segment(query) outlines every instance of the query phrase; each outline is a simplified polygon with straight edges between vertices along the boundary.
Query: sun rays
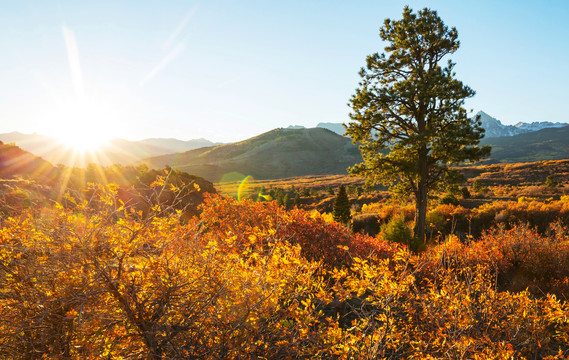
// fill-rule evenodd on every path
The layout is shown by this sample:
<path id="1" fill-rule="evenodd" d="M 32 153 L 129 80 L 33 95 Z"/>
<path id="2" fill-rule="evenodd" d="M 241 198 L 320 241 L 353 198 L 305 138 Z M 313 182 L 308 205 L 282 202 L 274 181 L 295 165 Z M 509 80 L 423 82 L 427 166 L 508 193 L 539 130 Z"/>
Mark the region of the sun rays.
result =
<path id="1" fill-rule="evenodd" d="M 88 172 L 106 182 L 105 172 L 100 164 L 109 162 L 106 152 L 111 149 L 106 143 L 114 136 L 113 131 L 113 123 L 118 120 L 116 109 L 99 97 L 87 91 L 81 66 L 79 49 L 74 32 L 66 26 L 62 26 L 62 30 L 73 88 L 71 95 L 66 96 L 56 93 L 51 93 L 55 103 L 52 113 L 48 117 L 50 134 L 56 138 L 57 142 L 51 145 L 55 148 L 53 158 L 47 159 L 54 164 L 63 164 L 67 166 L 59 168 L 61 181 L 58 199 L 63 197 L 73 173 L 80 172 L 84 179 Z"/>
<path id="2" fill-rule="evenodd" d="M 54 157 L 48 160 L 55 164 L 61 163 L 72 166 L 84 166 L 90 162 L 96 161 L 102 156 L 101 151 L 106 142 L 117 135 L 112 132 L 116 129 L 118 118 L 117 110 L 109 99 L 105 99 L 103 91 L 96 92 L 85 83 L 81 65 L 79 49 L 74 32 L 66 26 L 62 26 L 61 31 L 65 46 L 71 79 L 71 91 L 52 86 L 46 87 L 52 98 L 51 108 L 44 114 L 43 128 L 42 132 L 57 139 L 57 143 L 47 143 L 45 147 L 57 148 Z"/>

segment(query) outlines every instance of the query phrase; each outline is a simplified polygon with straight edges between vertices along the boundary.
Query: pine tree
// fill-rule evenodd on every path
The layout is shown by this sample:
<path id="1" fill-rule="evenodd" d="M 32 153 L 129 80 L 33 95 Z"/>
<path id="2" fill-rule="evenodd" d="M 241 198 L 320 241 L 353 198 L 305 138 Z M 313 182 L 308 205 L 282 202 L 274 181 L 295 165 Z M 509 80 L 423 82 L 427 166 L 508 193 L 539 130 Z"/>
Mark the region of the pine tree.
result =
<path id="1" fill-rule="evenodd" d="M 341 185 L 336 196 L 335 201 L 333 207 L 333 217 L 335 221 L 345 224 L 349 224 L 351 220 L 350 203 L 346 191 L 345 186 Z"/>
<path id="2" fill-rule="evenodd" d="M 548 175 L 546 179 L 545 184 L 548 187 L 556 187 L 558 185 L 557 181 L 552 177 L 554 176 Z"/>
<path id="3" fill-rule="evenodd" d="M 479 119 L 470 120 L 464 107 L 464 100 L 476 94 L 473 90 L 455 78 L 454 65 L 449 59 L 445 65 L 443 58 L 455 52 L 459 46 L 457 28 L 449 29 L 438 16 L 437 12 L 426 8 L 416 13 L 405 6 L 402 19 L 394 21 L 387 18 L 380 30 L 380 38 L 386 42 L 385 53 L 368 55 L 366 68 L 362 68 L 360 86 L 350 100 L 353 112 L 349 115 L 353 121 L 346 125 L 346 135 L 350 136 L 355 144 L 359 142 L 364 162 L 349 169 L 351 173 L 367 178 L 368 183 L 389 185 L 399 193 L 414 195 L 416 208 L 414 233 L 419 248 L 424 245 L 428 192 L 458 180 L 452 165 L 468 161 L 476 161 L 489 155 L 490 147 L 478 147 L 479 140 L 485 135 Z"/>

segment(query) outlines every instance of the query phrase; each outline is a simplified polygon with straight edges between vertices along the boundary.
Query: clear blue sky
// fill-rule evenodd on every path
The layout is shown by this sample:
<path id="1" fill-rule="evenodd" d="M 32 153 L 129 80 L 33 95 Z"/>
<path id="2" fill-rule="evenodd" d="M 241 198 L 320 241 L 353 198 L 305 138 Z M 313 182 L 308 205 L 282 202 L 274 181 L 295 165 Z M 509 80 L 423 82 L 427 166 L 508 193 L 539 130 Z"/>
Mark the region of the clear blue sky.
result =
<path id="1" fill-rule="evenodd" d="M 103 129 L 109 135 L 131 139 L 154 137 L 173 137 L 186 140 L 200 137 L 225 142 L 244 139 L 275 128 L 296 124 L 312 127 L 321 122 L 345 122 L 349 120 L 347 103 L 359 80 L 358 72 L 368 54 L 384 50 L 377 31 L 385 18 L 399 18 L 406 3 L 416 10 L 425 7 L 437 10 L 445 23 L 458 29 L 461 47 L 452 58 L 456 63 L 457 77 L 477 91 L 477 95 L 466 103 L 469 109 L 482 110 L 508 124 L 536 121 L 569 122 L 569 27 L 566 23 L 569 1 L 333 1 L 245 1 L 135 1 L 20 0 L 2 2 L 0 8 L 0 132 L 11 131 L 53 133 L 72 126 L 69 119 L 74 119 L 74 129 Z"/>

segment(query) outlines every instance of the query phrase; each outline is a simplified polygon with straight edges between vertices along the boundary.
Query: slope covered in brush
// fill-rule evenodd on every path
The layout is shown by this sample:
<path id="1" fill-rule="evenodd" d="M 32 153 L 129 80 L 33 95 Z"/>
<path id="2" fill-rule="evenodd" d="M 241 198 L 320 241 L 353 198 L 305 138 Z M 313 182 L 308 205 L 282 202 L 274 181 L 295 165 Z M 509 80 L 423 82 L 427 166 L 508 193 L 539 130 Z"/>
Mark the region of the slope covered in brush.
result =
<path id="1" fill-rule="evenodd" d="M 201 176 L 213 181 L 219 181 L 228 173 L 236 172 L 260 179 L 270 179 L 319 174 L 341 174 L 346 173 L 346 168 L 362 160 L 359 150 L 350 140 L 325 129 L 314 128 L 312 129 L 276 129 L 241 142 L 194 150 L 183 153 L 162 156 L 146 159 L 145 163 L 151 168 L 169 165 L 180 170 Z"/>

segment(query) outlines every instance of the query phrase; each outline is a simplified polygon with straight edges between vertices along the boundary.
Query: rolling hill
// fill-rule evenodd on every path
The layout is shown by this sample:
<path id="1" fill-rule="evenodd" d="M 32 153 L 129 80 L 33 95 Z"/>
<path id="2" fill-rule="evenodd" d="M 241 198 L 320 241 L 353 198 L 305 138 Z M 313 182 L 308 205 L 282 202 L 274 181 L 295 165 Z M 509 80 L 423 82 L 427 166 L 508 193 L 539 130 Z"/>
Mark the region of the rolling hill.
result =
<path id="1" fill-rule="evenodd" d="M 500 162 L 523 162 L 547 160 L 569 159 L 569 125 L 559 128 L 547 128 L 537 131 L 517 135 L 491 138 L 484 138 L 481 142 L 482 145 L 492 145 L 492 150 L 491 159 Z"/>
<path id="2" fill-rule="evenodd" d="M 236 173 L 252 176 L 257 179 L 275 179 L 295 176 L 329 174 L 345 174 L 347 167 L 362 161 L 359 149 L 347 139 L 329 130 L 320 128 L 310 129 L 276 129 L 241 142 L 193 150 L 186 152 L 149 158 L 143 161 L 151 168 L 162 167 L 169 165 L 179 170 L 200 176 L 215 182 L 225 179 L 236 180 L 230 176 Z"/>
<path id="3" fill-rule="evenodd" d="M 53 164 L 73 165 L 84 168 L 89 163 L 98 163 L 103 165 L 145 163 L 151 168 L 161 168 L 168 165 L 183 171 L 200 176 L 215 182 L 241 180 L 246 175 L 252 175 L 255 179 L 263 180 L 310 175 L 326 175 L 345 174 L 348 167 L 362 161 L 358 148 L 348 139 L 320 125 L 316 128 L 293 127 L 285 129 L 276 129 L 241 142 L 214 146 L 200 147 L 211 143 L 204 139 L 185 141 L 174 139 L 148 139 L 139 141 L 113 140 L 104 149 L 103 154 L 93 155 L 74 159 L 71 150 L 52 138 L 35 134 L 29 135 L 18 133 L 0 134 L 0 139 L 6 143 L 13 142 L 20 147 L 44 158 Z M 511 136 L 487 137 L 481 141 L 481 145 L 489 145 L 493 147 L 491 157 L 488 163 L 499 162 L 503 163 L 569 159 L 569 126 L 563 127 L 552 127 Z M 38 161 L 28 155 L 12 167 L 26 167 Z"/>
<path id="4" fill-rule="evenodd" d="M 276 129 L 247 140 L 237 143 L 198 149 L 182 153 L 149 158 L 143 161 L 151 168 L 158 168 L 168 165 L 183 171 L 201 176 L 215 182 L 224 180 L 233 181 L 242 179 L 244 175 L 251 175 L 257 179 L 273 179 L 309 175 L 345 174 L 348 167 L 362 161 L 358 148 L 352 144 L 348 138 L 344 138 L 329 130 L 319 127 L 310 129 L 300 128 Z M 547 128 L 537 131 L 512 136 L 496 137 L 489 137 L 482 140 L 481 145 L 492 145 L 493 149 L 490 162 L 521 162 L 565 159 L 569 159 L 569 126 L 558 128 Z M 232 172 L 235 176 L 231 177 Z"/>
<path id="5" fill-rule="evenodd" d="M 132 141 L 121 139 L 112 139 L 101 147 L 101 151 L 96 154 L 87 153 L 79 157 L 73 156 L 73 150 L 53 137 L 36 134 L 25 134 L 17 132 L 8 133 L 0 134 L 0 141 L 7 143 L 14 143 L 21 148 L 44 158 L 54 164 L 62 164 L 70 166 L 84 167 L 90 163 L 96 163 L 107 166 L 113 164 L 118 164 L 127 165 L 148 157 L 186 151 L 206 146 L 220 145 L 218 143 L 214 143 L 205 139 L 197 139 L 185 141 L 176 139 L 154 138 Z"/>
<path id="6" fill-rule="evenodd" d="M 0 141 L 0 179 L 8 179 L 18 177 L 37 177 L 45 179 L 50 179 L 54 173 L 54 169 L 53 165 L 43 159 L 28 152 L 15 145 L 9 144 L 5 144 Z"/>

